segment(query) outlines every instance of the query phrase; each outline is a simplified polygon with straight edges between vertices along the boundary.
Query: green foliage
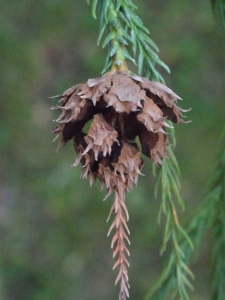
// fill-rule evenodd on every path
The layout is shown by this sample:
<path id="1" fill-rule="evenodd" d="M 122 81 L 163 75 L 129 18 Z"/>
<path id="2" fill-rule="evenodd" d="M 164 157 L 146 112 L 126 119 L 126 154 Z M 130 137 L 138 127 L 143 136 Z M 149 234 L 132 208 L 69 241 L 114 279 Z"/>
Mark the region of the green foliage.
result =
<path id="1" fill-rule="evenodd" d="M 224 23 L 225 26 L 225 0 L 211 0 L 212 7 L 215 13 L 215 14 L 219 14 L 221 18 Z"/>
<path id="2" fill-rule="evenodd" d="M 149 36 L 149 31 L 143 24 L 140 18 L 136 15 L 134 11 L 137 7 L 133 4 L 131 0 L 119 0 L 115 1 L 107 0 L 103 1 L 97 0 L 92 0 L 92 13 L 95 19 L 97 15 L 97 6 L 99 6 L 100 16 L 100 31 L 98 39 L 99 44 L 104 35 L 106 35 L 103 42 L 103 49 L 107 45 L 109 48 L 104 69 L 102 73 L 108 72 L 114 63 L 117 66 L 121 66 L 124 60 L 128 60 L 135 64 L 136 64 L 136 57 L 138 60 L 138 73 L 142 74 L 152 80 L 164 82 L 162 77 L 155 67 L 156 63 L 169 72 L 169 68 L 161 61 L 156 53 L 156 50 L 158 53 L 158 48 Z M 132 56 L 130 53 L 130 48 L 132 48 Z"/>
<path id="3" fill-rule="evenodd" d="M 179 167 L 175 156 L 172 147 L 170 147 L 168 152 L 170 156 L 170 159 L 164 159 L 163 164 L 158 176 L 155 191 L 157 199 L 159 188 L 162 199 L 159 212 L 159 223 L 161 219 L 163 213 L 166 218 L 166 222 L 163 242 L 161 250 L 161 254 L 165 253 L 169 240 L 172 243 L 171 248 L 170 258 L 168 263 L 165 267 L 160 277 L 153 288 L 149 292 L 145 298 L 145 300 L 151 299 L 155 300 L 162 299 L 174 299 L 178 297 L 183 300 L 188 300 L 189 298 L 187 288 L 193 290 L 193 287 L 189 279 L 194 279 L 194 275 L 187 266 L 187 257 L 193 248 L 192 241 L 186 232 L 179 223 L 176 209 L 177 203 L 184 211 L 184 203 L 180 195 L 179 188 L 180 190 L 180 183 L 179 179 L 180 173 Z M 170 133 L 173 143 L 174 147 L 176 143 L 174 129 L 170 129 Z M 184 250 L 180 243 L 181 238 L 188 248 Z"/>
<path id="4" fill-rule="evenodd" d="M 60 93 L 73 84 L 95 76 L 101 70 L 103 57 L 101 51 L 96 46 L 97 23 L 90 16 L 86 1 L 4 0 L 0 4 L 1 9 L 0 86 L 1 97 L 0 156 L 1 165 L 0 174 L 0 298 L 6 300 L 62 300 L 81 299 L 86 300 L 117 299 L 117 290 L 112 288 L 115 274 L 104 270 L 111 267 L 112 260 L 109 254 L 109 241 L 106 236 L 108 226 L 104 221 L 110 207 L 110 201 L 102 205 L 101 200 L 104 196 L 104 192 L 100 193 L 98 185 L 89 189 L 87 181 L 80 179 L 80 170 L 68 167 L 76 156 L 70 145 L 55 155 L 56 144 L 51 143 L 52 120 L 56 117 L 49 109 L 50 103 L 48 96 Z M 208 234 L 203 240 L 197 237 L 195 229 L 197 226 L 200 237 L 205 232 L 207 224 L 212 224 L 212 219 L 205 209 L 205 202 L 197 212 L 206 182 L 211 173 L 211 166 L 217 149 L 216 138 L 224 120 L 224 79 L 225 44 L 214 23 L 209 6 L 209 1 L 196 0 L 186 1 L 154 1 L 135 0 L 139 7 L 139 14 L 146 23 L 150 18 L 151 34 L 163 50 L 164 59 L 173 71 L 169 84 L 181 95 L 192 109 L 190 118 L 194 121 L 188 126 L 181 124 L 176 132 L 179 142 L 176 148 L 176 153 L 182 172 L 182 194 L 186 203 L 186 212 L 179 218 L 182 225 L 195 214 L 199 216 L 188 233 L 197 251 L 197 240 L 202 245 L 206 238 L 207 246 L 201 247 L 200 258 L 195 268 L 195 291 L 191 294 L 192 298 L 209 300 L 209 279 L 207 275 L 211 269 L 208 263 Z M 158 250 L 160 246 L 163 226 L 158 227 L 155 221 L 158 210 L 158 201 L 153 200 L 153 178 L 150 174 L 139 178 L 138 187 L 130 194 L 127 202 L 131 217 L 129 223 L 132 233 L 132 247 L 130 281 L 132 282 L 131 299 L 139 299 L 157 277 L 164 258 L 158 259 Z M 180 246 L 187 255 L 187 250 L 191 251 L 188 241 L 182 239 Z"/>
<path id="5" fill-rule="evenodd" d="M 210 227 L 212 228 L 212 288 L 211 300 L 221 300 L 225 299 L 225 239 L 225 125 L 221 137 L 221 141 L 222 145 L 221 150 L 218 156 L 217 163 L 217 168 L 213 174 L 208 196 L 207 203 L 208 211 L 208 215 L 212 217 L 212 223 Z"/>
<path id="6" fill-rule="evenodd" d="M 193 243 L 195 251 L 195 259 L 197 259 L 206 231 L 210 229 L 212 233 L 212 238 L 211 247 L 212 251 L 211 268 L 211 300 L 221 300 L 225 299 L 225 259 L 224 255 L 225 251 L 225 169 L 225 126 L 221 138 L 221 149 L 218 155 L 216 169 L 212 176 L 211 182 L 206 199 L 201 205 L 193 218 L 184 230 L 183 230 L 177 222 L 177 231 L 180 227 L 179 245 L 174 244 L 172 249 L 176 249 L 178 251 L 172 251 L 168 264 L 154 287 L 153 287 L 145 298 L 145 300 L 151 299 L 153 300 L 164 299 L 173 299 L 179 293 L 179 299 L 189 299 L 186 289 L 186 286 L 192 289 L 189 279 L 184 277 L 185 274 L 192 278 L 194 277 L 186 265 L 190 263 L 192 244 Z M 166 242 L 164 239 L 164 244 L 162 249 L 164 252 Z M 166 209 L 167 215 L 167 221 L 170 213 Z M 168 237 L 168 230 L 166 230 L 165 237 Z M 168 196 L 170 199 L 170 192 Z"/>

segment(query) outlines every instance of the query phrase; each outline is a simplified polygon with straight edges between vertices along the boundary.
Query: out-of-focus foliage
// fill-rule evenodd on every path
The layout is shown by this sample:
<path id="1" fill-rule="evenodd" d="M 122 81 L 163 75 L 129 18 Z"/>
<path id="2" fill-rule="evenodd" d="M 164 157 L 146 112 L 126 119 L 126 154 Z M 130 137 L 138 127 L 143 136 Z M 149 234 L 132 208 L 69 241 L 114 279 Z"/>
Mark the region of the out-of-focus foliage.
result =
<path id="1" fill-rule="evenodd" d="M 224 23 L 225 26 L 225 0 L 211 0 L 213 11 L 214 9 L 215 14 L 219 14 L 221 18 Z"/>
<path id="2" fill-rule="evenodd" d="M 117 290 L 113 286 L 115 274 L 109 271 L 112 261 L 110 253 L 110 240 L 105 239 L 108 227 L 105 223 L 112 199 L 102 203 L 104 193 L 100 193 L 98 185 L 89 188 L 87 181 L 80 179 L 80 170 L 69 167 L 75 159 L 75 155 L 71 147 L 65 147 L 55 154 L 56 144 L 51 143 L 51 120 L 56 117 L 49 109 L 51 103 L 46 97 L 60 93 L 71 85 L 99 75 L 104 65 L 106 53 L 96 43 L 98 32 L 98 23 L 92 18 L 90 8 L 85 1 L 3 0 L 0 4 L 1 25 L 0 30 L 1 99 L 0 154 L 1 167 L 0 176 L 0 299 L 6 300 L 97 299 L 109 298 L 114 299 L 117 295 Z M 181 168 L 182 180 L 182 192 L 186 205 L 185 213 L 180 212 L 180 222 L 184 225 L 193 215 L 204 194 L 205 183 L 213 171 L 212 165 L 217 149 L 217 141 L 224 119 L 224 102 L 225 88 L 224 84 L 225 38 L 223 31 L 218 28 L 211 11 L 210 2 L 197 0 L 185 1 L 139 0 L 134 2 L 139 8 L 138 13 L 150 31 L 152 38 L 160 48 L 160 58 L 171 68 L 171 75 L 162 73 L 168 85 L 184 99 L 183 108 L 193 107 L 189 117 L 193 123 L 177 127 L 177 144 L 176 153 Z M 126 197 L 130 212 L 131 246 L 132 250 L 130 275 L 131 287 L 131 299 L 140 299 L 147 291 L 162 269 L 163 260 L 159 255 L 164 226 L 158 227 L 156 217 L 159 207 L 159 200 L 153 196 L 154 180 L 151 175 L 151 166 L 146 162 L 144 173 L 149 175 L 141 178 L 137 188 Z M 196 276 L 195 289 L 191 296 L 192 300 L 209 299 L 208 280 L 209 247 L 206 239 L 202 242 L 200 258 L 193 268 Z"/>
<path id="3" fill-rule="evenodd" d="M 217 165 L 214 173 L 212 177 L 211 183 L 207 199 L 206 208 L 208 208 L 208 214 L 212 214 L 211 230 L 212 228 L 212 243 L 211 241 L 212 249 L 212 262 L 211 266 L 212 280 L 212 287 L 211 300 L 221 300 L 225 298 L 225 278 L 224 274 L 225 266 L 225 258 L 224 254 L 225 248 L 225 190 L 225 125 L 221 136 L 221 149 L 219 152 L 217 159 Z"/>

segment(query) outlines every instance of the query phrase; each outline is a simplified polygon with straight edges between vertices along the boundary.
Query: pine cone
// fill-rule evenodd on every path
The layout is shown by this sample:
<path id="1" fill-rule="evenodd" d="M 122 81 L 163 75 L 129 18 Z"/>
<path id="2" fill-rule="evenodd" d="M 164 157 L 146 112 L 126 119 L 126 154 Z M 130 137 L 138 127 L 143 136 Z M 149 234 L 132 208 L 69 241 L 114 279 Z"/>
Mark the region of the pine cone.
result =
<path id="1" fill-rule="evenodd" d="M 108 233 L 115 229 L 112 245 L 114 249 L 113 256 L 117 256 L 114 267 L 121 266 L 116 282 L 121 281 L 119 300 L 125 300 L 129 295 L 128 289 L 129 287 L 127 271 L 128 262 L 124 254 L 129 254 L 125 241 L 129 242 L 128 236 L 129 232 L 126 222 L 129 216 L 125 203 L 125 192 L 132 189 L 133 183 L 137 184 L 138 177 L 144 164 L 136 140 L 138 136 L 141 147 L 141 152 L 157 164 L 162 164 L 162 157 L 168 157 L 167 151 L 168 141 L 165 128 L 171 126 L 167 123 L 167 119 L 175 123 L 182 121 L 181 116 L 182 109 L 176 106 L 176 101 L 181 98 L 163 84 L 158 82 L 153 82 L 139 76 L 116 72 L 112 74 L 106 74 L 99 78 L 89 79 L 87 83 L 75 85 L 63 93 L 60 97 L 60 105 L 52 108 L 62 112 L 56 121 L 60 123 L 60 127 L 53 129 L 53 133 L 61 138 L 60 147 L 72 138 L 77 157 L 73 165 L 75 166 L 81 163 L 84 171 L 83 175 L 84 179 L 89 176 L 91 185 L 97 177 L 108 190 L 106 198 L 114 191 L 115 195 L 110 214 L 115 213 L 115 218 Z M 84 127 L 92 119 L 91 127 L 86 134 Z"/>

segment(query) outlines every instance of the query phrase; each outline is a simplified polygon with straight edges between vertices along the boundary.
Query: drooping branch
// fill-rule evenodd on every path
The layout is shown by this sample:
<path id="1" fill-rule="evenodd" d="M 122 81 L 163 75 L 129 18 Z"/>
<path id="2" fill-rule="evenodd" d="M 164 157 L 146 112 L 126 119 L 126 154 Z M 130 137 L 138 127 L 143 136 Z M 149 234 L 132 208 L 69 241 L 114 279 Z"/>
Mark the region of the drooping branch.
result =
<path id="1" fill-rule="evenodd" d="M 224 251 L 225 247 L 225 178 L 225 126 L 221 136 L 221 148 L 218 154 L 216 166 L 211 179 L 205 201 L 201 204 L 192 220 L 188 224 L 184 231 L 182 230 L 179 240 L 179 245 L 180 253 L 186 254 L 183 256 L 183 260 L 180 264 L 191 278 L 192 274 L 186 266 L 190 263 L 191 251 L 190 242 L 185 233 L 190 237 L 195 249 L 195 259 L 197 259 L 207 230 L 210 230 L 212 234 L 212 251 L 211 270 L 212 268 L 210 284 L 211 282 L 211 300 L 220 300 L 225 298 L 225 283 L 224 279 L 225 267 Z M 160 278 L 145 298 L 145 300 L 149 299 L 154 300 L 167 299 L 175 291 L 179 291 L 176 288 L 175 274 L 177 269 L 176 264 L 177 257 L 176 253 L 172 253 L 167 264 L 162 273 Z M 188 280 L 185 284 L 189 285 Z M 187 296 L 185 299 L 189 299 L 188 294 Z"/>
<path id="2" fill-rule="evenodd" d="M 187 231 L 183 229 L 179 222 L 176 210 L 177 204 L 184 210 L 184 204 L 179 192 L 179 168 L 171 146 L 169 147 L 168 152 L 170 159 L 164 159 L 162 168 L 159 172 L 158 179 L 156 186 L 156 197 L 158 194 L 158 190 L 160 187 L 160 193 L 162 197 L 159 214 L 159 223 L 163 214 L 165 215 L 166 219 L 163 242 L 161 250 L 161 254 L 164 253 L 169 242 L 172 244 L 170 255 L 168 262 L 156 283 L 150 290 L 144 299 L 145 300 L 149 300 L 172 299 L 172 294 L 174 299 L 189 300 L 188 289 L 194 290 L 190 280 L 195 278 L 188 266 L 189 259 L 191 250 L 193 249 L 193 245 Z M 171 135 L 175 144 L 174 134 Z"/>

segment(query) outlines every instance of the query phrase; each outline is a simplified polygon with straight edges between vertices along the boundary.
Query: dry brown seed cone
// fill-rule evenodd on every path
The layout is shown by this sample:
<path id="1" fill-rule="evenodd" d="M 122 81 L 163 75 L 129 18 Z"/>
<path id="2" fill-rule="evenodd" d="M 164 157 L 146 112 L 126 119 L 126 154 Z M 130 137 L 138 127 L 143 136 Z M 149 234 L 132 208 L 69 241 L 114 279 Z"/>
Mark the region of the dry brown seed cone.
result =
<path id="1" fill-rule="evenodd" d="M 124 300 L 129 296 L 128 269 L 129 264 L 127 258 L 129 251 L 127 247 L 129 243 L 127 222 L 129 217 L 127 208 L 125 204 L 125 192 L 132 189 L 134 182 L 136 185 L 143 166 L 143 161 L 140 156 L 140 151 L 157 164 L 162 164 L 163 157 L 168 157 L 167 150 L 168 145 L 166 128 L 171 126 L 166 122 L 169 120 L 175 123 L 182 121 L 181 116 L 182 109 L 175 104 L 179 98 L 175 93 L 163 84 L 158 82 L 153 82 L 139 76 L 116 72 L 112 74 L 106 74 L 100 78 L 89 79 L 87 83 L 77 85 L 67 90 L 60 97 L 59 104 L 52 109 L 59 110 L 61 114 L 56 121 L 60 123 L 59 127 L 52 130 L 61 139 L 60 145 L 64 145 L 68 140 L 73 139 L 77 157 L 73 165 L 75 166 L 81 163 L 83 167 L 83 178 L 90 177 L 90 185 L 97 177 L 103 186 L 107 188 L 108 192 L 105 199 L 114 191 L 114 201 L 111 208 L 110 215 L 114 214 L 114 219 L 109 230 L 109 234 L 114 231 L 112 242 L 113 254 L 115 261 L 114 268 L 119 267 L 119 273 L 115 282 L 120 282 L 120 300 Z M 92 119 L 88 132 L 84 132 L 84 125 Z M 141 149 L 139 150 L 135 140 L 139 138 Z"/>

